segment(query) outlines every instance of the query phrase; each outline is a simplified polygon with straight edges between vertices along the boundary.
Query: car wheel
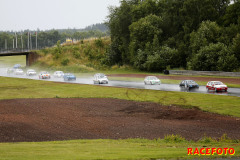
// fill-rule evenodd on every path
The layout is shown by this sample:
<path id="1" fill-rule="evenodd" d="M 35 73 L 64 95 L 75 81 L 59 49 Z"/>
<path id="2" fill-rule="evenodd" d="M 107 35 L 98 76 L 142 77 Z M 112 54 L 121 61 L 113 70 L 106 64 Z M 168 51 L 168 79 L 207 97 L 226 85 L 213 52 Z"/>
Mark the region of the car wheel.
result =
<path id="1" fill-rule="evenodd" d="M 99 80 L 98 84 L 101 84 Z"/>
<path id="2" fill-rule="evenodd" d="M 215 88 L 215 92 L 217 92 L 217 88 Z"/>

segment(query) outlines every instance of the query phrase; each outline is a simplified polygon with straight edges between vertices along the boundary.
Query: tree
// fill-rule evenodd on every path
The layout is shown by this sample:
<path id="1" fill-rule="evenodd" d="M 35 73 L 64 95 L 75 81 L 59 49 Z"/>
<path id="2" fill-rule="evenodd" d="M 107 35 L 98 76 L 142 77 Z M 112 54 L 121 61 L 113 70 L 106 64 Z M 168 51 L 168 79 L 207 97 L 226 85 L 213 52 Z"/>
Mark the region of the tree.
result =
<path id="1" fill-rule="evenodd" d="M 158 6 L 158 1 L 154 0 L 144 0 L 146 1 L 139 2 L 135 5 L 133 5 L 131 13 L 132 17 L 132 21 L 135 22 L 142 18 L 143 18 L 151 14 L 160 16 L 163 11 L 163 8 Z"/>
<path id="2" fill-rule="evenodd" d="M 240 18 L 235 16 L 238 11 L 235 3 L 240 1 L 234 2 L 235 8 L 231 10 L 230 0 L 143 0 L 123 0 L 120 7 L 112 8 L 110 9 L 109 22 L 108 24 L 110 29 L 112 43 L 114 50 L 113 55 L 121 55 L 122 64 L 130 64 L 141 69 L 150 69 L 163 68 L 159 66 L 155 68 L 153 64 L 157 65 L 164 64 L 163 66 L 170 65 L 173 67 L 186 67 L 188 62 L 190 64 L 203 47 L 207 47 L 211 44 L 217 44 L 220 42 L 230 49 L 233 39 L 240 30 Z M 171 61 L 158 63 L 157 60 L 161 61 L 164 56 L 160 55 L 161 49 L 155 49 L 158 48 L 162 48 L 167 45 L 170 49 L 177 51 L 172 52 L 172 57 Z M 224 18 L 225 13 L 230 15 L 234 13 L 234 20 L 229 22 L 227 26 L 223 26 Z M 234 61 L 234 57 L 230 55 L 234 54 L 229 52 L 231 61 Z M 229 68 L 219 68 L 213 68 L 216 69 L 229 70 Z"/>
<path id="3" fill-rule="evenodd" d="M 183 23 L 184 21 L 184 26 L 186 26 L 190 28 L 190 31 L 197 30 L 197 29 L 202 21 L 208 21 L 206 20 L 213 21 L 218 21 L 220 20 L 222 16 L 224 16 L 226 9 L 228 6 L 230 2 L 230 0 L 185 0 L 184 3 L 183 7 L 181 10 L 181 16 Z"/>
<path id="4" fill-rule="evenodd" d="M 236 58 L 238 59 L 238 63 L 240 64 L 240 35 L 239 32 L 233 40 L 232 51 L 234 53 Z"/>
<path id="5" fill-rule="evenodd" d="M 193 56 L 192 60 L 188 64 L 190 68 L 194 70 L 207 71 L 219 71 L 217 70 L 224 71 L 233 71 L 233 70 L 238 68 L 238 65 L 236 57 L 232 53 L 228 48 L 227 46 L 221 43 L 218 43 L 214 44 L 212 43 L 207 46 L 202 47 L 198 52 L 197 54 Z"/>
<path id="6" fill-rule="evenodd" d="M 219 36 L 220 38 L 220 34 L 221 28 L 215 23 L 217 22 L 205 21 L 203 22 L 202 22 L 197 32 L 192 32 L 190 36 L 190 45 L 192 52 L 192 54 L 196 54 L 201 48 L 202 47 L 207 46 L 211 43 L 217 43 L 218 41 Z"/>
<path id="7" fill-rule="evenodd" d="M 234 3 L 228 6 L 230 7 L 227 7 L 226 12 L 226 13 L 223 18 L 223 24 L 226 26 L 228 26 L 232 24 L 238 24 L 238 22 L 240 18 L 240 2 L 239 0 Z"/>
<path id="8" fill-rule="evenodd" d="M 121 52 L 122 61 L 125 63 L 129 63 L 130 59 L 128 52 L 128 47 L 130 40 L 130 35 L 129 26 L 130 26 L 132 22 L 131 14 L 132 3 L 138 3 L 135 1 L 130 1 L 122 0 L 119 8 L 117 7 L 110 7 L 109 10 L 110 14 L 108 15 L 108 19 L 107 26 L 109 27 L 111 36 L 112 44 L 115 46 L 110 48 L 115 49 L 117 50 L 115 52 L 114 49 L 112 53 L 116 53 Z"/>
<path id="9" fill-rule="evenodd" d="M 149 43 L 153 43 L 154 36 L 160 37 L 162 33 L 161 27 L 162 21 L 163 20 L 159 17 L 151 14 L 143 18 L 142 18 L 136 22 L 132 23 L 129 27 L 130 31 L 130 36 L 131 38 L 129 48 L 130 48 L 130 52 L 132 63 L 135 59 L 135 55 L 136 57 L 137 50 L 142 49 L 140 50 L 145 50 L 146 44 Z"/>

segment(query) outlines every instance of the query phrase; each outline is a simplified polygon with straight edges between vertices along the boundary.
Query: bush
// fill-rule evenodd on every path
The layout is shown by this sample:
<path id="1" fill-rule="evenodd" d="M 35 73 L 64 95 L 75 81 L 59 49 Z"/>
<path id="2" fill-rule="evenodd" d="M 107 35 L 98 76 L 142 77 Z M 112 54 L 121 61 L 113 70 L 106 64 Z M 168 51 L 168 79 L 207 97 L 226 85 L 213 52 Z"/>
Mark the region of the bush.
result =
<path id="1" fill-rule="evenodd" d="M 87 47 L 83 49 L 85 50 L 83 50 L 85 55 L 88 55 L 92 53 L 92 50 L 90 46 L 85 46 Z"/>
<path id="2" fill-rule="evenodd" d="M 100 48 L 103 48 L 104 46 L 103 42 L 101 38 L 95 40 L 95 45 Z"/>
<path id="3" fill-rule="evenodd" d="M 59 59 L 60 58 L 60 54 L 59 53 L 55 53 L 54 55 L 54 59 Z"/>
<path id="4" fill-rule="evenodd" d="M 64 67 L 65 66 L 68 65 L 69 61 L 69 60 L 70 59 L 66 58 L 62 60 L 61 63 Z"/>
<path id="5" fill-rule="evenodd" d="M 40 50 L 45 54 L 43 55 L 46 55 L 50 52 L 48 50 L 44 48 L 45 49 Z"/>
<path id="6" fill-rule="evenodd" d="M 95 57 L 92 53 L 89 53 L 88 56 L 88 60 L 92 61 L 93 59 L 94 61 Z"/>
<path id="7" fill-rule="evenodd" d="M 164 136 L 164 141 L 168 143 L 177 143 L 186 141 L 185 138 L 179 135 L 175 135 L 171 134 L 173 135 L 168 135 Z"/>
<path id="8" fill-rule="evenodd" d="M 204 137 L 197 142 L 199 142 L 207 144 L 216 142 L 217 141 L 212 138 L 205 135 L 204 136 Z"/>
<path id="9" fill-rule="evenodd" d="M 112 65 L 117 64 L 122 61 L 121 53 L 118 48 L 118 45 L 116 41 L 115 41 L 111 43 L 112 44 L 108 46 L 106 50 L 105 55 L 103 58 L 101 63 L 105 65 L 111 66 Z"/>
<path id="10" fill-rule="evenodd" d="M 74 58 L 79 59 L 81 56 L 79 51 L 76 51 L 72 53 L 74 57 Z"/>
<path id="11" fill-rule="evenodd" d="M 159 51 L 154 52 L 152 55 L 148 55 L 146 63 L 144 64 L 147 70 L 150 71 L 163 71 L 167 66 L 171 65 L 172 61 L 172 59 L 173 55 L 177 54 L 177 50 L 166 46 L 162 46 Z"/>
<path id="12" fill-rule="evenodd" d="M 139 69 L 141 70 L 145 70 L 146 69 L 145 64 L 145 63 L 147 59 L 148 53 L 144 51 L 143 52 L 140 48 L 137 52 L 137 55 L 134 62 L 134 66 Z"/>
<path id="13" fill-rule="evenodd" d="M 191 61 L 192 62 L 188 64 L 190 68 L 194 70 L 207 71 L 219 71 L 217 70 L 224 71 L 233 71 L 233 70 L 238 68 L 238 65 L 236 57 L 232 53 L 228 48 L 227 46 L 221 43 L 217 43 L 215 44 L 211 44 L 207 46 L 201 48 L 196 55 L 194 55 Z"/>

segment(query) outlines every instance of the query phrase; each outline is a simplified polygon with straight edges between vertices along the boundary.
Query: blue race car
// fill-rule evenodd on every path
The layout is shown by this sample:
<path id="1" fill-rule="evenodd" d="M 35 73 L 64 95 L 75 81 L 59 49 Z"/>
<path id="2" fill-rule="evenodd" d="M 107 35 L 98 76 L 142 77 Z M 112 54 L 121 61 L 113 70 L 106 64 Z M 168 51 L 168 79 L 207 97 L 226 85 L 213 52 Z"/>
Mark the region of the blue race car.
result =
<path id="1" fill-rule="evenodd" d="M 199 89 L 199 86 L 195 81 L 191 80 L 183 80 L 179 85 L 181 89 L 184 89 L 188 91 L 191 89 Z"/>
<path id="2" fill-rule="evenodd" d="M 70 73 L 65 73 L 63 77 L 64 79 L 64 81 L 75 81 L 76 80 L 76 76 L 74 74 Z"/>

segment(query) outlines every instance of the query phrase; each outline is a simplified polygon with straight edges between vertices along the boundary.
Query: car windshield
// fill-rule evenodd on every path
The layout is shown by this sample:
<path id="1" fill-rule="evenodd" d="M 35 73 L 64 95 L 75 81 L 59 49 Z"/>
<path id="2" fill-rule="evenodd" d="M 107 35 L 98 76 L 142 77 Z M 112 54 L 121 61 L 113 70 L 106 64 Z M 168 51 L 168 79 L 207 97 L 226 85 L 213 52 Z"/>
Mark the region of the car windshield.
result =
<path id="1" fill-rule="evenodd" d="M 35 72 L 35 70 L 28 70 L 28 72 Z"/>
<path id="2" fill-rule="evenodd" d="M 156 77 L 149 77 L 149 80 L 158 80 L 158 78 Z"/>
<path id="3" fill-rule="evenodd" d="M 105 76 L 105 74 L 101 73 L 96 73 L 95 76 Z"/>
<path id="4" fill-rule="evenodd" d="M 75 76 L 71 73 L 67 73 L 64 75 L 71 76 Z"/>
<path id="5" fill-rule="evenodd" d="M 40 73 L 44 74 L 48 74 L 48 72 L 44 71 Z"/>
<path id="6" fill-rule="evenodd" d="M 63 74 L 63 72 L 61 71 L 57 71 L 56 74 Z"/>
<path id="7" fill-rule="evenodd" d="M 15 64 L 13 68 L 20 68 L 22 66 L 19 64 Z"/>
<path id="8" fill-rule="evenodd" d="M 99 75 L 99 78 L 105 78 L 105 76 L 103 75 Z"/>
<path id="9" fill-rule="evenodd" d="M 214 82 L 215 85 L 222 85 L 224 83 L 220 82 Z"/>
<path id="10" fill-rule="evenodd" d="M 191 80 L 192 81 L 187 81 L 188 84 L 196 84 L 196 82 Z"/>
<path id="11" fill-rule="evenodd" d="M 16 71 L 22 71 L 22 69 L 16 69 Z"/>

